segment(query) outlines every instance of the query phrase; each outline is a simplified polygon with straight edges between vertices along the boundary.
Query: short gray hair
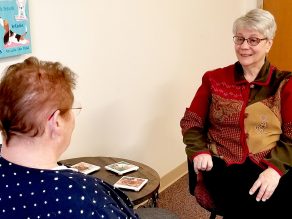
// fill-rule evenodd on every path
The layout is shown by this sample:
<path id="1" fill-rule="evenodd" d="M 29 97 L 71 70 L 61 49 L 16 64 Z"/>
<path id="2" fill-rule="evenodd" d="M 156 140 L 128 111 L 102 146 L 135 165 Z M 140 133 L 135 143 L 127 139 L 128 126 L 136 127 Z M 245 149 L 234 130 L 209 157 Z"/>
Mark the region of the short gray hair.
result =
<path id="1" fill-rule="evenodd" d="M 262 9 L 253 9 L 245 14 L 245 15 L 238 18 L 234 21 L 233 26 L 233 34 L 236 35 L 237 31 L 241 28 L 252 29 L 257 31 L 262 34 L 267 38 L 269 39 L 273 39 L 274 38 L 277 27 L 274 17 L 270 12 Z"/>

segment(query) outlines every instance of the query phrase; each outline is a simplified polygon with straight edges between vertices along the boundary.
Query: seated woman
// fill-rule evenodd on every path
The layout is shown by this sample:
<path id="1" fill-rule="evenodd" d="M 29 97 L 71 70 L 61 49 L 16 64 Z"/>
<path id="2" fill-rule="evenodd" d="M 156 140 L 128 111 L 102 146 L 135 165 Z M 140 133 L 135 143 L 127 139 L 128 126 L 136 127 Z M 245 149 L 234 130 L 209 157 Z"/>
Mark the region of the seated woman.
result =
<path id="1" fill-rule="evenodd" d="M 64 219 L 85 218 L 140 218 L 134 211 L 132 203 L 123 192 L 100 180 L 77 172 L 68 168 L 58 166 L 57 162 L 61 155 L 68 147 L 75 124 L 75 117 L 73 112 L 79 109 L 73 106 L 74 98 L 72 91 L 75 86 L 75 74 L 68 68 L 57 62 L 48 62 L 40 61 L 33 56 L 21 62 L 10 66 L 4 74 L 0 83 L 0 129 L 2 133 L 3 145 L 1 149 L 0 164 L 0 218 L 10 219 L 21 218 L 29 219 L 36 218 L 60 218 Z"/>

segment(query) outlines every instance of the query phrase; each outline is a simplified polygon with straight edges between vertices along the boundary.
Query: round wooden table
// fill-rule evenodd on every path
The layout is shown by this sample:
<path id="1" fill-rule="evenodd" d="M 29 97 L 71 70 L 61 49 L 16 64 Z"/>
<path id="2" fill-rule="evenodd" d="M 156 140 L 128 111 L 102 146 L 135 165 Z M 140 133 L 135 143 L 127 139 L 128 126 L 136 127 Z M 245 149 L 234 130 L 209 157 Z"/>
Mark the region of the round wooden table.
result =
<path id="1" fill-rule="evenodd" d="M 148 166 L 142 163 L 135 161 L 121 158 L 109 157 L 81 157 L 77 158 L 68 159 L 60 161 L 60 163 L 69 166 L 73 165 L 79 162 L 85 162 L 100 166 L 102 168 L 96 172 L 89 174 L 103 180 L 108 183 L 112 185 L 119 180 L 122 176 L 112 172 L 105 169 L 104 166 L 121 161 L 125 161 L 140 167 L 138 170 L 124 174 L 123 176 L 130 176 L 134 177 L 145 178 L 149 180 L 144 187 L 138 192 L 134 191 L 128 190 L 123 189 L 124 193 L 126 193 L 132 202 L 136 205 L 141 203 L 149 199 L 151 207 L 156 207 L 156 203 L 158 196 L 158 192 L 160 185 L 160 178 L 158 174 L 155 170 Z"/>

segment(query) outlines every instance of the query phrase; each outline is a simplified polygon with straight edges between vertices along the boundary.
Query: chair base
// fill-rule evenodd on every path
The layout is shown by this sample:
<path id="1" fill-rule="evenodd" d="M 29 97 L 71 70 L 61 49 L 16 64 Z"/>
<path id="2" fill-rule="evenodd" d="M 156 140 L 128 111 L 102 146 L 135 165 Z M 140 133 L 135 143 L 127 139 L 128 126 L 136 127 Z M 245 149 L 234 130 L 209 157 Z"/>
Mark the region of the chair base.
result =
<path id="1" fill-rule="evenodd" d="M 211 212 L 209 219 L 216 219 L 217 214 L 213 212 Z"/>

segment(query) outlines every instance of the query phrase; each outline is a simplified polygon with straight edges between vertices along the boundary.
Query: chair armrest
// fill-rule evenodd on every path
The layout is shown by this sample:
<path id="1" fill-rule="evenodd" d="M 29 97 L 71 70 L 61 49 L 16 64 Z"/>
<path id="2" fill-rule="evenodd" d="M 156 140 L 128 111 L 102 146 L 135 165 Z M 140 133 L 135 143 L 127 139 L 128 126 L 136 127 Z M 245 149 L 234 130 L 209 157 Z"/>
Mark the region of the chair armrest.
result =
<path id="1" fill-rule="evenodd" d="M 195 189 L 197 182 L 197 175 L 194 170 L 193 161 L 188 158 L 187 157 L 188 169 L 189 185 L 189 190 L 190 194 L 194 196 L 195 194 Z"/>

